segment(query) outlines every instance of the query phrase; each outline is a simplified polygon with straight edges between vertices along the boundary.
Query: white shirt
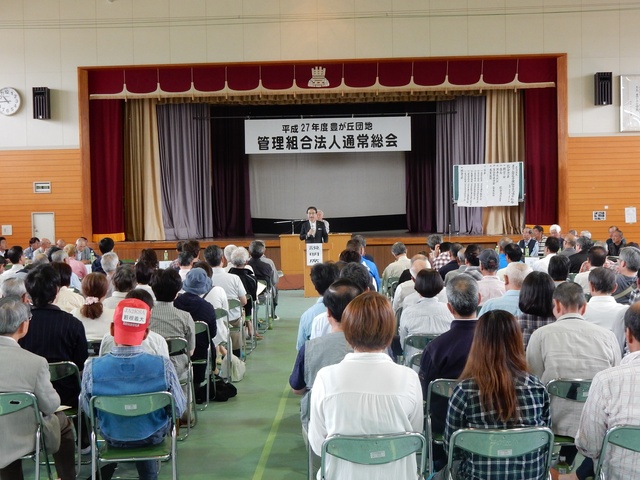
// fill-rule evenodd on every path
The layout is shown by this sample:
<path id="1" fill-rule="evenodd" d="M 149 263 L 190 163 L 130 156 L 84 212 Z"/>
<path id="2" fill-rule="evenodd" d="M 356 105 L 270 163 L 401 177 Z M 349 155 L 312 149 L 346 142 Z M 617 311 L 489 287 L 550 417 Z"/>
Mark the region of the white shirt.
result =
<path id="1" fill-rule="evenodd" d="M 538 271 L 548 273 L 549 264 L 552 257 L 556 255 L 556 253 L 550 253 L 543 258 L 532 264 L 531 266 L 534 271 Z"/>
<path id="2" fill-rule="evenodd" d="M 614 333 L 620 345 L 621 351 L 624 351 L 625 339 L 625 333 L 624 316 L 629 306 L 617 303 L 615 299 L 610 295 L 604 296 L 593 296 L 588 302 L 584 316 L 585 320 L 608 329 Z"/>
<path id="3" fill-rule="evenodd" d="M 394 312 L 399 308 L 403 306 L 404 299 L 409 295 L 415 292 L 415 284 L 413 278 L 398 285 L 396 289 L 392 305 Z"/>
<path id="4" fill-rule="evenodd" d="M 70 313 L 76 309 L 80 309 L 84 304 L 84 297 L 65 286 L 61 286 L 55 299 L 53 304 L 59 307 L 60 309 Z"/>
<path id="5" fill-rule="evenodd" d="M 154 355 L 158 355 L 169 358 L 169 354 L 167 342 L 165 338 L 155 332 L 149 330 L 147 337 L 143 341 L 141 345 L 146 352 Z M 101 356 L 108 354 L 115 344 L 113 336 L 110 333 L 106 333 L 102 339 L 100 347 L 99 354 Z"/>
<path id="6" fill-rule="evenodd" d="M 80 309 L 75 309 L 70 313 L 77 318 L 83 323 L 85 330 L 85 334 L 88 341 L 97 341 L 102 339 L 106 333 L 110 333 L 110 327 L 113 320 L 114 310 L 112 309 L 103 308 L 103 312 L 101 316 L 95 319 L 91 319 L 83 316 L 80 312 Z"/>
<path id="7" fill-rule="evenodd" d="M 588 279 L 590 271 L 598 267 L 591 267 L 589 271 L 583 272 L 576 274 L 573 281 L 581 286 L 585 295 L 590 295 L 590 284 Z"/>
<path id="8" fill-rule="evenodd" d="M 228 311 L 228 299 L 225 290 L 219 286 L 214 286 L 204 298 L 207 301 L 215 308 L 222 308 Z M 217 345 L 222 342 L 228 341 L 229 332 L 226 324 L 223 318 L 216 318 L 217 332 L 213 340 L 214 344 Z"/>
<path id="9" fill-rule="evenodd" d="M 603 440 L 607 430 L 614 426 L 626 424 L 640 427 L 640 352 L 634 352 L 625 357 L 619 366 L 602 371 L 595 375 L 580 420 L 580 425 L 576 439 L 576 444 L 581 453 L 594 459 L 595 464 L 600 454 Z M 640 467 L 640 454 L 610 445 L 607 449 L 603 470 L 608 480 L 625 480 L 637 478 Z"/>
<path id="10" fill-rule="evenodd" d="M 450 312 L 445 304 L 441 303 L 435 298 L 429 298 L 421 297 L 416 303 L 404 308 L 400 320 L 400 327 L 399 331 L 400 343 L 404 347 L 404 342 L 407 336 L 415 334 L 440 334 L 449 330 L 454 317 Z M 418 352 L 416 348 L 408 347 L 404 354 L 405 358 L 410 358 L 413 354 Z"/>
<path id="11" fill-rule="evenodd" d="M 246 291 L 239 276 L 226 272 L 220 266 L 213 269 L 212 281 L 215 285 L 223 288 L 228 299 L 238 299 L 242 296 L 246 296 Z M 241 315 L 241 307 L 237 307 L 229 311 L 230 321 L 239 319 Z"/>
<path id="12" fill-rule="evenodd" d="M 506 291 L 504 282 L 503 282 L 496 276 L 484 276 L 478 283 L 478 290 L 481 297 L 481 305 L 489 299 L 502 297 Z"/>
<path id="13" fill-rule="evenodd" d="M 114 291 L 110 297 L 103 302 L 103 307 L 111 309 L 115 309 L 118 304 L 127 297 L 128 292 L 124 292 Z"/>
<path id="14" fill-rule="evenodd" d="M 331 324 L 329 323 L 328 316 L 326 311 L 314 317 L 312 322 L 310 338 L 311 339 L 315 338 L 331 333 Z"/>
<path id="15" fill-rule="evenodd" d="M 404 366 L 395 364 L 388 355 L 381 353 L 348 353 L 342 362 L 323 368 L 318 372 L 311 393 L 311 409 L 308 433 L 309 443 L 314 452 L 320 456 L 322 444 L 326 437 L 336 434 L 359 435 L 382 433 L 421 432 L 423 428 L 423 403 L 421 386 L 416 372 Z M 417 479 L 415 454 L 389 464 L 373 466 L 360 465 L 342 461 L 330 455 L 327 459 L 327 478 L 358 480 Z"/>

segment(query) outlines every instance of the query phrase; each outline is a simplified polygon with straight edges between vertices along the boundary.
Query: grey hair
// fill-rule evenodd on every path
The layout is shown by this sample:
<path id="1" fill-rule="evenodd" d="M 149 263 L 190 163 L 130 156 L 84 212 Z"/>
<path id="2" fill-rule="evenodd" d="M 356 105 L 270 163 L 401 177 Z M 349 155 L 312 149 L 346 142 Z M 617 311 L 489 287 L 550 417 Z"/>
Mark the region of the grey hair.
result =
<path id="1" fill-rule="evenodd" d="M 628 269 L 632 271 L 637 272 L 640 268 L 640 249 L 633 247 L 623 247 L 620 252 L 620 259 L 625 261 Z"/>
<path id="2" fill-rule="evenodd" d="M 44 253 L 39 253 L 35 255 L 34 255 L 32 263 L 33 266 L 39 265 L 46 264 L 50 263 L 48 258 L 46 254 Z"/>
<path id="3" fill-rule="evenodd" d="M 250 244 L 248 249 L 251 256 L 253 256 L 260 257 L 260 256 L 264 255 L 265 249 L 265 243 L 261 240 L 255 240 L 250 243 Z"/>
<path id="4" fill-rule="evenodd" d="M 447 283 L 446 290 L 448 302 L 456 313 L 462 316 L 470 316 L 477 311 L 479 300 L 478 295 L 479 291 L 477 281 L 469 275 L 463 273 L 456 276 Z"/>
<path id="5" fill-rule="evenodd" d="M 231 256 L 231 262 L 234 267 L 244 267 L 248 261 L 250 256 L 247 250 L 243 247 L 239 247 L 235 250 L 234 250 Z"/>
<path id="6" fill-rule="evenodd" d="M 400 242 L 396 242 L 392 245 L 391 250 L 392 254 L 398 256 L 396 255 L 406 254 L 407 250 L 407 249 L 404 243 Z"/>
<path id="7" fill-rule="evenodd" d="M 12 296 L 0 299 L 0 335 L 10 335 L 16 332 L 22 323 L 29 320 L 30 316 L 30 309 L 28 305 L 22 301 L 21 297 Z"/>
<path id="8" fill-rule="evenodd" d="M 63 250 L 58 250 L 51 254 L 51 261 L 54 262 L 64 262 L 65 259 L 68 258 L 68 253 Z"/>
<path id="9" fill-rule="evenodd" d="M 9 297 L 13 296 L 20 297 L 27 293 L 24 278 L 20 277 L 13 277 L 5 280 L 0 287 L 0 297 Z"/>
<path id="10" fill-rule="evenodd" d="M 442 236 L 438 234 L 432 234 L 427 237 L 426 244 L 432 249 L 434 249 L 437 245 L 442 243 Z"/>
<path id="11" fill-rule="evenodd" d="M 117 269 L 119 262 L 118 255 L 114 252 L 109 252 L 104 254 L 101 258 L 100 263 L 104 271 L 108 273 L 113 272 Z"/>
<path id="12" fill-rule="evenodd" d="M 234 251 L 238 248 L 237 246 L 233 244 L 228 244 L 230 245 L 225 246 L 224 251 L 223 251 L 225 259 L 229 262 L 231 261 L 231 256 Z"/>
<path id="13" fill-rule="evenodd" d="M 584 230 L 580 232 L 580 236 L 583 236 L 589 239 L 593 238 L 591 232 L 587 230 Z"/>
<path id="14" fill-rule="evenodd" d="M 582 287 L 578 284 L 573 282 L 564 282 L 557 286 L 553 294 L 553 299 L 557 301 L 566 308 L 570 308 L 577 309 L 586 304 L 586 299 L 584 295 Z"/>
<path id="15" fill-rule="evenodd" d="M 509 283 L 514 285 L 519 288 L 521 288 L 524 280 L 528 274 L 532 272 L 532 268 L 528 265 L 523 263 L 517 262 L 512 262 L 508 264 L 505 270 L 505 276 L 507 276 L 509 280 Z"/>

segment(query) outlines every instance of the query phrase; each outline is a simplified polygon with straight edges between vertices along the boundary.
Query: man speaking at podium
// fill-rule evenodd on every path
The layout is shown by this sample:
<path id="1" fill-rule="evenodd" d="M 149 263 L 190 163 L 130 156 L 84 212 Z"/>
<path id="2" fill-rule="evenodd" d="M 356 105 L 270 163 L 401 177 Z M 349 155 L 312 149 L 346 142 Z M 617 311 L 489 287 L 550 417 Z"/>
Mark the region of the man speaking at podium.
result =
<path id="1" fill-rule="evenodd" d="M 307 208 L 307 214 L 308 220 L 302 223 L 301 227 L 300 238 L 301 240 L 305 240 L 306 243 L 328 243 L 328 234 L 324 222 L 317 219 L 317 208 L 312 206 Z"/>

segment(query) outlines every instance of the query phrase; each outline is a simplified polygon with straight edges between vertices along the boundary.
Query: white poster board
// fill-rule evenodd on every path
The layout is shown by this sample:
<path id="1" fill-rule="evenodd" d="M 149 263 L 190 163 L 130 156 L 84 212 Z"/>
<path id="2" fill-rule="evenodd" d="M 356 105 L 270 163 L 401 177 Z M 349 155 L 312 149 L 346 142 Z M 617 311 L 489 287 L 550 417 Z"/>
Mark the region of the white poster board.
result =
<path id="1" fill-rule="evenodd" d="M 454 195 L 454 201 L 460 207 L 514 206 L 523 200 L 524 189 L 523 162 L 513 162 L 511 163 L 504 163 L 469 165 L 454 165 L 453 187 Z"/>
<path id="2" fill-rule="evenodd" d="M 312 266 L 323 262 L 323 258 L 322 245 L 321 243 L 310 243 L 306 245 L 306 266 Z"/>

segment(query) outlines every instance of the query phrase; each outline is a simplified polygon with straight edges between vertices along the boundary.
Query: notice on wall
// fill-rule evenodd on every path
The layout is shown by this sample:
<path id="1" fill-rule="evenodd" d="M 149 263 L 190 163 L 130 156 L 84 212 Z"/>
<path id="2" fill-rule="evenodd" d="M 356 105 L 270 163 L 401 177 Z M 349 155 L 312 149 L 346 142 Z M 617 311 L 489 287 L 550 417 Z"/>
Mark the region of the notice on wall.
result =
<path id="1" fill-rule="evenodd" d="M 310 243 L 306 245 L 306 266 L 312 266 L 323 262 L 323 258 L 322 245 L 321 243 Z"/>
<path id="2" fill-rule="evenodd" d="M 407 116 L 396 117 L 319 118 L 293 119 L 245 120 L 245 154 L 314 153 L 405 151 L 411 151 L 411 118 Z"/>
<path id="3" fill-rule="evenodd" d="M 625 223 L 632 224 L 637 222 L 636 207 L 625 207 Z"/>
<path id="4" fill-rule="evenodd" d="M 517 205 L 522 192 L 522 163 L 518 162 L 508 163 L 485 164 L 475 165 L 457 165 L 454 169 L 454 177 L 457 182 L 457 205 L 465 207 L 510 206 Z"/>

